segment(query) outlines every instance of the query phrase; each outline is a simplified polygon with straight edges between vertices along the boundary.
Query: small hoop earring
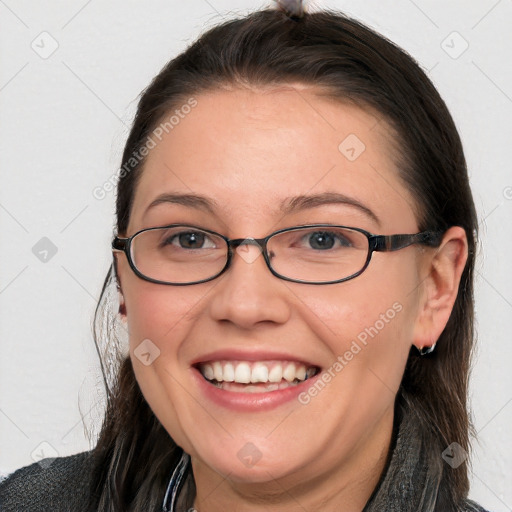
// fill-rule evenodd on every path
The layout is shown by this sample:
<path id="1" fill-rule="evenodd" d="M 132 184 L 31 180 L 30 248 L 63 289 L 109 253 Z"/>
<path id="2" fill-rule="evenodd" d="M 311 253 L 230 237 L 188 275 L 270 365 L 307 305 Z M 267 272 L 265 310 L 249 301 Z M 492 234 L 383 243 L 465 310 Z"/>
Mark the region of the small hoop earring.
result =
<path id="1" fill-rule="evenodd" d="M 418 348 L 418 353 L 419 351 L 420 356 L 424 356 L 429 354 L 433 352 L 435 349 L 437 342 L 432 344 L 431 346 Z"/>

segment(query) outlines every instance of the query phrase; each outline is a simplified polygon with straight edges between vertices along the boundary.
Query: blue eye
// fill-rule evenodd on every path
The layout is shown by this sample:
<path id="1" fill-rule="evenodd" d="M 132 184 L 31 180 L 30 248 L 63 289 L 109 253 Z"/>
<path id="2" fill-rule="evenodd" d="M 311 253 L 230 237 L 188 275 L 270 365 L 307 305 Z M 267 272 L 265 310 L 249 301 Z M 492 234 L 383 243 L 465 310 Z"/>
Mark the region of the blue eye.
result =
<path id="1" fill-rule="evenodd" d="M 340 234 L 329 231 L 317 231 L 304 236 L 309 244 L 313 249 L 320 250 L 333 249 L 338 241 L 338 247 L 351 247 L 352 245 L 350 241 L 346 238 Z"/>

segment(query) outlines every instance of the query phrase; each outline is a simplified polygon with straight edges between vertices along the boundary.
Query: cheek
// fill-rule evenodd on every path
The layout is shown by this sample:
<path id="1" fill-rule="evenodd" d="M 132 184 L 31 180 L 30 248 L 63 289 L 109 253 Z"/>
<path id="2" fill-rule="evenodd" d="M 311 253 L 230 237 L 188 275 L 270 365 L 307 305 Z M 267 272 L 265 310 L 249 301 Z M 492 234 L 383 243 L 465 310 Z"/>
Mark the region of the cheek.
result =
<path id="1" fill-rule="evenodd" d="M 160 285 L 143 281 L 135 277 L 128 280 L 125 295 L 127 317 L 131 346 L 144 339 L 149 338 L 157 345 L 168 346 L 171 340 L 180 338 L 180 334 L 190 326 L 199 310 L 208 290 L 203 288 L 203 293 L 199 294 L 193 287 L 179 287 Z"/>
<path id="2" fill-rule="evenodd" d="M 319 287 L 308 290 L 298 288 L 294 290 L 299 300 L 302 318 L 306 320 L 312 332 L 326 344 L 334 360 L 339 356 L 346 355 L 345 359 L 359 361 L 350 365 L 363 371 L 367 368 L 381 368 L 393 373 L 393 381 L 400 379 L 406 359 L 413 341 L 414 326 L 417 312 L 417 294 L 413 283 L 417 283 L 418 279 L 415 267 L 406 260 L 403 265 L 388 265 L 385 275 L 379 261 L 374 261 L 364 274 L 352 280 L 332 286 Z"/>
<path id="3" fill-rule="evenodd" d="M 135 277 L 127 279 L 123 287 L 126 304 L 131 358 L 135 375 L 141 391 L 153 412 L 178 444 L 193 451 L 193 445 L 188 438 L 186 425 L 190 424 L 187 410 L 184 406 L 183 391 L 188 379 L 187 368 L 182 356 L 183 343 L 196 323 L 205 299 L 209 296 L 208 292 L 211 286 L 202 285 L 201 294 L 195 287 L 173 287 L 146 282 Z"/>

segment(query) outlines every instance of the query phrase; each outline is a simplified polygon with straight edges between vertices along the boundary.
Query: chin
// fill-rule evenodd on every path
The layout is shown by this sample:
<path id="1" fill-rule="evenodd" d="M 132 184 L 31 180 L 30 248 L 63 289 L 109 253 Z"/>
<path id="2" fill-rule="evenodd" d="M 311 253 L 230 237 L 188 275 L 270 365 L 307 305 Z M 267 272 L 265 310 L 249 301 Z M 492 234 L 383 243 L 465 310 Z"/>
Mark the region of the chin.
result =
<path id="1" fill-rule="evenodd" d="M 307 457 L 314 457 L 314 453 L 299 453 L 296 446 L 291 452 L 280 438 L 271 440 L 260 438 L 253 441 L 239 437 L 229 438 L 222 441 L 216 440 L 210 440 L 203 437 L 201 441 L 201 446 L 195 446 L 194 454 L 207 466 L 216 472 L 226 476 L 229 480 L 240 483 L 262 483 L 285 477 L 308 465 Z"/>

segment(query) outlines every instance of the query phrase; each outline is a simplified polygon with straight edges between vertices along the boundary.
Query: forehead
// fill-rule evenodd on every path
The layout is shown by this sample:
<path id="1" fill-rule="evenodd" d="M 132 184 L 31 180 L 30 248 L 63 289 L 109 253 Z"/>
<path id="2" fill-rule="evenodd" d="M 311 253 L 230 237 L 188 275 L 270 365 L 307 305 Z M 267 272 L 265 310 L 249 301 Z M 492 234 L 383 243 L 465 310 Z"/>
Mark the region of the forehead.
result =
<path id="1" fill-rule="evenodd" d="M 396 229 L 408 222 L 415 225 L 412 209 L 413 200 L 399 179 L 393 160 L 393 154 L 396 148 L 389 126 L 374 112 L 321 96 L 309 87 L 295 85 L 269 89 L 252 90 L 248 89 L 217 90 L 197 95 L 195 106 L 178 116 L 163 131 L 148 155 L 135 195 L 130 224 L 141 228 L 147 206 L 160 194 L 167 192 L 207 195 L 214 199 L 221 215 L 235 217 L 239 220 L 279 215 L 277 208 L 286 197 L 314 193 L 337 192 L 354 198 L 380 212 L 385 222 L 396 225 Z"/>

